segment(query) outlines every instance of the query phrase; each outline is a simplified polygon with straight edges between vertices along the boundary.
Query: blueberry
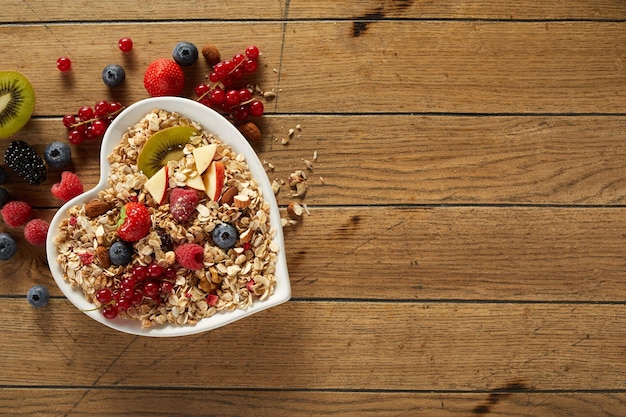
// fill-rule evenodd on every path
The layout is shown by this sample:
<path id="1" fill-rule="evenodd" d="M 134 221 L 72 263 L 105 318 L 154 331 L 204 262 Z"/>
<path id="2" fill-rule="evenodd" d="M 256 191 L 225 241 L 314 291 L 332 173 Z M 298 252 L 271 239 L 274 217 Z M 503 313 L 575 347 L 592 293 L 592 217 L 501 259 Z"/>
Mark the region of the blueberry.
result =
<path id="1" fill-rule="evenodd" d="M 107 86 L 112 87 L 116 87 L 120 85 L 124 81 L 125 77 L 125 71 L 120 65 L 114 64 L 110 64 L 105 67 L 102 72 L 102 77 L 103 81 Z"/>
<path id="2" fill-rule="evenodd" d="M 193 64 L 197 61 L 198 57 L 198 49 L 193 43 L 181 41 L 176 44 L 172 54 L 173 58 L 179 65 L 184 66 L 189 66 Z"/>
<path id="3" fill-rule="evenodd" d="M 238 232 L 236 228 L 232 225 L 227 223 L 220 223 L 213 229 L 212 234 L 212 238 L 215 244 L 219 247 L 223 249 L 228 249 L 234 246 L 238 238 Z"/>
<path id="4" fill-rule="evenodd" d="M 14 256 L 17 251 L 17 246 L 16 242 L 10 234 L 6 233 L 0 233 L 0 260 L 5 261 L 10 259 Z"/>
<path id="5" fill-rule="evenodd" d="M 71 150 L 68 144 L 63 142 L 51 142 L 45 149 L 44 154 L 44 158 L 47 164 L 51 167 L 55 169 L 61 169 L 65 167 L 70 163 L 71 159 Z"/>
<path id="6" fill-rule="evenodd" d="M 3 167 L 1 165 L 0 168 L 0 184 L 2 184 L 6 181 L 7 175 L 6 177 L 6 173 Z"/>
<path id="7" fill-rule="evenodd" d="M 50 298 L 48 290 L 45 286 L 37 285 L 30 288 L 27 293 L 27 298 L 30 304 L 34 307 L 42 307 L 46 306 Z"/>
<path id="8" fill-rule="evenodd" d="M 123 241 L 116 241 L 110 246 L 109 251 L 109 256 L 111 264 L 116 265 L 125 265 L 130 263 L 133 253 L 133 248 L 131 244 L 127 242 Z"/>
<path id="9" fill-rule="evenodd" d="M 4 188 L 0 187 L 0 208 L 2 208 L 6 203 L 10 201 L 10 197 L 8 191 Z"/>

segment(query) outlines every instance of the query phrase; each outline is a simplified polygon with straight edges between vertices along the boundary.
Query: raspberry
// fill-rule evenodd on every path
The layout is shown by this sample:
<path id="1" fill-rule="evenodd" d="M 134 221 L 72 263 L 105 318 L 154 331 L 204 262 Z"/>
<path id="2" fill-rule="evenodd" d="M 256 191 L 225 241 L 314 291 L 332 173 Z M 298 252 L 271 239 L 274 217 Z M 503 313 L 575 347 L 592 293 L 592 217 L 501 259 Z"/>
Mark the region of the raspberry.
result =
<path id="1" fill-rule="evenodd" d="M 64 201 L 68 201 L 77 196 L 83 193 L 83 186 L 78 176 L 74 173 L 70 171 L 63 171 L 60 183 L 56 183 L 52 186 L 51 191 L 53 195 L 59 199 Z"/>
<path id="2" fill-rule="evenodd" d="M 35 149 L 24 141 L 18 140 L 10 143 L 4 154 L 4 162 L 28 183 L 32 185 L 38 185 L 45 181 L 46 177 L 46 168 L 43 160 L 37 154 Z"/>
<path id="3" fill-rule="evenodd" d="M 49 223 L 41 219 L 34 219 L 29 221 L 26 225 L 24 229 L 24 234 L 25 238 L 29 244 L 36 246 L 44 246 L 46 242 L 46 239 L 49 227 Z"/>
<path id="4" fill-rule="evenodd" d="M 147 67 L 144 77 L 144 86 L 151 97 L 163 96 L 177 96 L 181 94 L 184 86 L 184 75 L 180 66 L 172 60 L 163 58 L 154 61 Z"/>
<path id="5" fill-rule="evenodd" d="M 23 201 L 10 201 L 3 207 L 1 211 L 2 217 L 5 223 L 11 227 L 15 227 L 20 226 L 26 223 L 32 216 L 32 207 L 27 203 Z"/>
<path id="6" fill-rule="evenodd" d="M 184 243 L 179 246 L 175 249 L 176 261 L 183 267 L 192 270 L 199 270 L 203 268 L 204 251 L 203 247 L 197 244 L 193 243 Z"/>
<path id="7" fill-rule="evenodd" d="M 169 200 L 169 207 L 170 213 L 174 219 L 181 223 L 184 223 L 192 219 L 195 213 L 195 208 L 198 204 L 199 200 L 196 190 L 185 188 L 175 188 L 171 190 Z"/>

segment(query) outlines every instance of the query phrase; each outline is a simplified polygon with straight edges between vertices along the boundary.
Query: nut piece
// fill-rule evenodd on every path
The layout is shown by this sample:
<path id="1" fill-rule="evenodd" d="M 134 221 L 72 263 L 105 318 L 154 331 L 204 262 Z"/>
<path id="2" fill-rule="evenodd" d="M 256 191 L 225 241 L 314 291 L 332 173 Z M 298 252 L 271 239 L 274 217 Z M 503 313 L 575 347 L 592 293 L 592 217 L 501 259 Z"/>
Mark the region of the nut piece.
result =
<path id="1" fill-rule="evenodd" d="M 242 195 L 240 194 L 235 196 L 234 197 L 234 203 L 235 207 L 240 208 L 244 208 L 249 206 L 251 202 L 250 197 L 246 195 Z"/>
<path id="2" fill-rule="evenodd" d="M 250 141 L 255 142 L 259 142 L 262 138 L 261 133 L 258 127 L 255 123 L 251 122 L 247 122 L 242 125 L 238 127 L 239 131 Z"/>
<path id="3" fill-rule="evenodd" d="M 107 268 L 111 266 L 108 250 L 106 247 L 102 246 L 98 246 L 96 249 L 95 254 L 96 258 L 98 261 L 101 267 L 106 269 Z"/>
<path id="4" fill-rule="evenodd" d="M 203 56 L 209 64 L 209 65 L 213 66 L 220 62 L 221 60 L 220 53 L 218 49 L 213 45 L 206 45 L 202 48 L 202 52 L 201 50 Z"/>
<path id="5" fill-rule="evenodd" d="M 288 212 L 290 216 L 298 218 L 302 216 L 304 211 L 303 207 L 299 204 L 295 202 L 291 201 L 287 208 L 287 212 Z"/>
<path id="6" fill-rule="evenodd" d="M 238 193 L 238 191 L 237 187 L 228 187 L 223 193 L 220 200 L 221 204 L 226 204 L 230 206 L 234 205 L 233 204 L 234 198 Z"/>
<path id="7" fill-rule="evenodd" d="M 85 213 L 87 217 L 92 218 L 102 215 L 108 211 L 113 207 L 108 203 L 102 200 L 93 200 L 85 204 Z"/>

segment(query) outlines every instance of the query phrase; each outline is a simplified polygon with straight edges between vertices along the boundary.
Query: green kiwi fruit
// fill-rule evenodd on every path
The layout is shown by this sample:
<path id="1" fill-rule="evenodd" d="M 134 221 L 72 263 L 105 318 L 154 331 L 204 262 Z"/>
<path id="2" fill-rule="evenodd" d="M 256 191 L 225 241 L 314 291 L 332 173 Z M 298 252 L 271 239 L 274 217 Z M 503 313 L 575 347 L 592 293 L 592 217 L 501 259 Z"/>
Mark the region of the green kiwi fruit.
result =
<path id="1" fill-rule="evenodd" d="M 0 71 L 0 138 L 5 138 L 11 136 L 19 131 L 30 119 L 34 109 L 35 103 L 35 93 L 31 84 L 27 78 L 19 72 L 13 71 Z"/>
<path id="2" fill-rule="evenodd" d="M 145 143 L 139 154 L 137 164 L 139 169 L 149 178 L 159 171 L 168 161 L 181 159 L 184 155 L 183 150 L 186 144 L 190 142 L 191 137 L 199 135 L 199 132 L 191 126 L 173 126 L 159 131 L 153 134 Z"/>

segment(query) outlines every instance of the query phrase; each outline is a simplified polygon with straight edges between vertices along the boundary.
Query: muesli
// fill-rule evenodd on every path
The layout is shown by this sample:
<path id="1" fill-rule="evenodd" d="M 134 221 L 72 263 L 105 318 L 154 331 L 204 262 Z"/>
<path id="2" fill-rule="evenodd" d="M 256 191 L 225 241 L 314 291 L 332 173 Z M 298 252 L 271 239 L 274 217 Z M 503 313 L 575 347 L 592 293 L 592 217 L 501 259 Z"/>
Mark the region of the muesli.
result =
<path id="1" fill-rule="evenodd" d="M 269 207 L 243 156 L 195 123 L 174 112 L 154 109 L 128 130 L 108 157 L 111 169 L 107 188 L 99 192 L 97 199 L 71 207 L 59 227 L 57 260 L 67 282 L 83 291 L 86 298 L 108 318 L 121 317 L 140 320 L 143 327 L 165 324 L 192 325 L 219 312 L 247 308 L 257 301 L 271 297 L 276 284 L 275 275 L 278 246 L 273 240 L 276 231 L 270 225 Z"/>

